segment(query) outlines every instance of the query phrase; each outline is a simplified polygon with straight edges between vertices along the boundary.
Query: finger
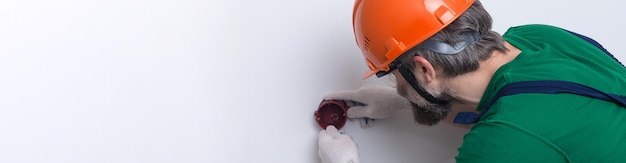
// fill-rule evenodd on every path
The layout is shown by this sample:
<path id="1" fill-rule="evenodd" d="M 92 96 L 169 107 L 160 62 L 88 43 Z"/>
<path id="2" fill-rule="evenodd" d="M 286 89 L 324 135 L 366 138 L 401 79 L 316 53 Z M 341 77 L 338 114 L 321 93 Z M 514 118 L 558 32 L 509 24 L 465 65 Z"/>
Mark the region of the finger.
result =
<path id="1" fill-rule="evenodd" d="M 360 124 L 362 129 L 368 128 L 369 127 L 367 122 L 368 121 L 364 119 L 366 118 L 360 118 L 359 120 L 359 124 Z"/>
<path id="2" fill-rule="evenodd" d="M 364 118 L 360 118 L 359 120 L 358 118 L 360 125 L 360 127 L 364 129 L 368 128 L 373 126 L 374 119 Z"/>
<path id="3" fill-rule="evenodd" d="M 340 91 L 327 94 L 324 97 L 323 95 L 323 99 L 328 100 L 349 100 L 361 102 L 364 102 L 362 101 L 361 100 L 361 96 L 356 92 L 358 91 L 350 90 L 343 90 L 345 91 Z"/>
<path id="4" fill-rule="evenodd" d="M 341 134 L 333 125 L 329 125 L 326 129 L 326 133 L 332 137 L 336 139 L 340 137 L 341 135 Z"/>
<path id="5" fill-rule="evenodd" d="M 367 117 L 369 113 L 368 112 L 369 108 L 368 110 L 367 106 L 351 106 L 347 111 L 347 117 L 350 118 L 362 118 Z"/>
<path id="6" fill-rule="evenodd" d="M 321 130 L 318 135 L 318 141 L 319 145 L 321 145 L 325 142 L 327 142 L 335 138 L 333 138 L 333 137 L 328 134 L 326 130 Z"/>

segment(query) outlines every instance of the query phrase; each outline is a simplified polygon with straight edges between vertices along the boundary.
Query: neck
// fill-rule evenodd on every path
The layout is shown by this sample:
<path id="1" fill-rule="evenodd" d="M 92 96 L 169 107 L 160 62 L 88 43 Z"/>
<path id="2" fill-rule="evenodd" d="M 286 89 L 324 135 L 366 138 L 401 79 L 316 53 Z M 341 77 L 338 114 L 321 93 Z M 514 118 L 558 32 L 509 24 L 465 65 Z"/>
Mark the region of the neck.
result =
<path id="1" fill-rule="evenodd" d="M 457 113 L 462 112 L 476 112 L 476 109 L 488 84 L 495 73 L 500 67 L 513 60 L 521 53 L 521 51 L 507 42 L 505 42 L 505 47 L 509 50 L 504 53 L 497 51 L 492 52 L 491 57 L 486 60 L 479 62 L 480 66 L 478 70 L 452 78 L 447 82 L 445 83 L 451 96 L 456 100 L 450 102 L 451 111 L 448 116 L 444 121 L 445 122 L 454 126 L 465 128 L 470 128 L 474 125 L 467 125 L 453 124 L 452 122 Z"/>
<path id="2" fill-rule="evenodd" d="M 476 71 L 465 74 L 453 78 L 447 83 L 451 95 L 461 104 L 472 106 L 471 111 L 475 110 L 485 90 L 491 79 L 497 70 L 502 66 L 511 61 L 517 57 L 521 51 L 505 41 L 505 47 L 509 50 L 504 53 L 497 51 L 493 51 L 490 58 L 483 61 L 479 62 L 480 67 Z"/>

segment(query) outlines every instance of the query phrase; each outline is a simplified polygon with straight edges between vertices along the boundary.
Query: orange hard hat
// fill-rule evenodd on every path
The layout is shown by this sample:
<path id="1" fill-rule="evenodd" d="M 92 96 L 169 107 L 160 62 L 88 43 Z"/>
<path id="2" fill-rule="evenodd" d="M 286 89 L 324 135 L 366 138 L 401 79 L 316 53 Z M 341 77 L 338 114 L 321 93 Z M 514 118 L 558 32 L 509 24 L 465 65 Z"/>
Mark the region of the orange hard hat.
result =
<path id="1" fill-rule="evenodd" d="M 356 41 L 364 56 L 370 70 L 363 76 L 363 80 L 381 71 L 390 71 L 389 64 L 401 55 L 413 47 L 418 45 L 444 28 L 457 18 L 474 3 L 475 0 L 356 0 L 353 12 L 353 27 Z"/>

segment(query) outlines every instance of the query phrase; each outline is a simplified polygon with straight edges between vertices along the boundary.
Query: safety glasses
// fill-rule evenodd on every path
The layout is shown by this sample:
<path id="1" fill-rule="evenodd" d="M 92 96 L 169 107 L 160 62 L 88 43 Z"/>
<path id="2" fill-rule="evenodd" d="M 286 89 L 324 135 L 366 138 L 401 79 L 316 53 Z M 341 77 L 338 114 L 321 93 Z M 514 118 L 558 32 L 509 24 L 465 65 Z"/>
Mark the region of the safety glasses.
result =
<path id="1" fill-rule="evenodd" d="M 376 73 L 376 76 L 383 81 L 383 82 L 392 87 L 395 88 L 397 87 L 397 80 L 395 76 L 392 72 L 401 67 L 401 65 L 398 60 L 394 61 L 389 65 L 390 70 L 386 71 L 380 71 Z"/>

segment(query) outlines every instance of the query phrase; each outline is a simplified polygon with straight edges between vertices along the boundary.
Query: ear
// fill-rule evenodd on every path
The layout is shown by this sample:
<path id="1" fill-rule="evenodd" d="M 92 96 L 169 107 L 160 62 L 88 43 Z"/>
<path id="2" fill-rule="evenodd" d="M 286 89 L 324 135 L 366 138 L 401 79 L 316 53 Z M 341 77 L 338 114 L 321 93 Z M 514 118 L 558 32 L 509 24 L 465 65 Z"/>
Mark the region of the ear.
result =
<path id="1" fill-rule="evenodd" d="M 416 75 L 421 76 L 424 78 L 426 83 L 428 83 L 434 80 L 436 76 L 436 72 L 434 68 L 428 60 L 421 56 L 416 56 L 412 59 L 415 63 L 415 68 L 414 73 L 416 73 Z"/>

